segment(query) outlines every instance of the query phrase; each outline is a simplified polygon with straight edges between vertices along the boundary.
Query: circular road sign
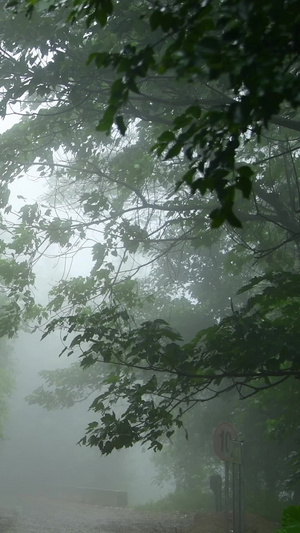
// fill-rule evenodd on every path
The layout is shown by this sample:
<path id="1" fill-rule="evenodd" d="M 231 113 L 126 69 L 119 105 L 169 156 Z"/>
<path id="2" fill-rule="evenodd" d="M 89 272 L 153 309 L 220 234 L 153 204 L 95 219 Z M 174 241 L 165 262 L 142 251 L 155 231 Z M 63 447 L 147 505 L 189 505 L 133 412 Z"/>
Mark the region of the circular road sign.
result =
<path id="1" fill-rule="evenodd" d="M 232 461 L 232 451 L 233 445 L 232 441 L 237 441 L 237 432 L 231 424 L 227 423 L 221 423 L 215 431 L 213 440 L 214 450 L 216 455 L 223 461 Z"/>

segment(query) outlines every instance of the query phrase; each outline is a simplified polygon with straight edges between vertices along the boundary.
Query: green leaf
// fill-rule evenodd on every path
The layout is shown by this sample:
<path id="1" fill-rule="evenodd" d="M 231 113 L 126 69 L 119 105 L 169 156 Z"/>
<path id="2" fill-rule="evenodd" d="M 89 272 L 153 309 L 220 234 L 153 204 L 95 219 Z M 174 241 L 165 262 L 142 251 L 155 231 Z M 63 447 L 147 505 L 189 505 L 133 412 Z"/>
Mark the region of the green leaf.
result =
<path id="1" fill-rule="evenodd" d="M 90 65 L 93 61 L 99 69 L 103 67 L 107 67 L 111 63 L 111 59 L 108 53 L 104 52 L 96 52 L 90 54 L 87 61 L 87 65 Z"/>
<path id="2" fill-rule="evenodd" d="M 253 278 L 249 281 L 251 282 L 245 285 L 237 291 L 237 294 L 242 294 L 250 290 L 254 287 L 258 285 L 261 281 L 265 279 L 265 277 L 263 276 L 257 276 Z"/>
<path id="3" fill-rule="evenodd" d="M 176 142 L 168 151 L 164 159 L 167 160 L 171 159 L 177 156 L 181 151 L 182 147 L 182 143 Z"/>
<path id="4" fill-rule="evenodd" d="M 279 530 L 277 530 L 277 533 L 299 533 L 300 529 L 300 506 L 292 506 L 285 508 L 283 512 L 282 523 L 282 528 Z"/>
<path id="5" fill-rule="evenodd" d="M 238 172 L 239 176 L 236 181 L 236 187 L 242 191 L 243 195 L 244 198 L 249 199 L 250 196 L 252 191 L 252 182 L 251 178 L 253 177 L 254 173 L 250 167 L 248 166 L 242 166 L 237 169 L 237 174 Z"/>
<path id="6" fill-rule="evenodd" d="M 217 208 L 211 212 L 209 216 L 210 216 L 211 222 L 211 228 L 218 228 L 225 222 L 226 218 L 226 214 L 225 214 L 223 209 L 221 208 Z"/>
<path id="7" fill-rule="evenodd" d="M 232 209 L 228 209 L 226 213 L 226 219 L 229 224 L 234 227 L 241 228 L 242 228 L 242 224 L 241 222 L 236 216 L 233 212 Z"/>
<path id="8" fill-rule="evenodd" d="M 115 113 L 115 109 L 113 107 L 109 106 L 104 113 L 103 117 L 102 118 L 98 123 L 96 129 L 96 131 L 100 132 L 102 131 L 106 133 L 108 135 L 110 132 L 114 122 Z"/>
<path id="9" fill-rule="evenodd" d="M 161 143 L 167 143 L 171 142 L 175 140 L 175 135 L 172 131 L 168 130 L 165 130 L 158 138 L 158 142 Z"/>
<path id="10" fill-rule="evenodd" d="M 183 114 L 179 116 L 173 121 L 173 125 L 175 129 L 180 129 L 185 127 L 191 123 L 193 119 L 193 117 L 188 115 L 187 111 L 186 113 Z"/>
<path id="11" fill-rule="evenodd" d="M 124 136 L 125 134 L 127 129 L 124 122 L 123 116 L 119 115 L 118 115 L 115 120 L 115 122 L 120 133 Z"/>
<path id="12" fill-rule="evenodd" d="M 161 25 L 162 15 L 161 11 L 159 9 L 155 9 L 151 14 L 149 18 L 150 26 L 152 31 L 154 31 Z"/>
<path id="13" fill-rule="evenodd" d="M 197 169 L 195 168 L 191 168 L 183 175 L 181 183 L 185 182 L 186 183 L 191 186 L 192 182 L 193 184 L 193 179 L 197 171 Z"/>
<path id="14" fill-rule="evenodd" d="M 196 105 L 191 105 L 193 106 L 189 106 L 186 110 L 186 114 L 189 115 L 193 116 L 194 118 L 199 119 L 201 115 L 201 110 L 200 106 Z"/>

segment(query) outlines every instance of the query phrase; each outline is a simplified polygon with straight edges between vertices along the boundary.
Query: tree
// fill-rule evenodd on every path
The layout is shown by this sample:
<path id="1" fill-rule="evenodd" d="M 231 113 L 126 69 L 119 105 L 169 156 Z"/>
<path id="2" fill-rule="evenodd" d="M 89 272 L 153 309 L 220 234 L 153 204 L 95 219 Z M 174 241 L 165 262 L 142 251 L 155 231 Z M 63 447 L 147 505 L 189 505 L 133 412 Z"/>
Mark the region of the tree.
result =
<path id="1" fill-rule="evenodd" d="M 6 436 L 6 424 L 9 417 L 9 406 L 10 398 L 15 386 L 14 377 L 14 371 L 12 359 L 12 345 L 5 338 L 1 338 L 0 341 L 0 439 L 4 439 Z M 1 297 L 1 323 L 2 327 L 5 327 L 5 315 L 2 315 L 3 311 L 7 304 L 6 298 Z"/>
<path id="2" fill-rule="evenodd" d="M 212 457 L 212 434 L 221 419 L 231 421 L 237 427 L 246 447 L 247 509 L 271 517 L 275 503 L 280 511 L 277 502 L 297 502 L 299 483 L 295 477 L 298 442 L 298 412 L 293 407 L 298 404 L 299 387 L 296 379 L 287 379 L 282 372 L 283 382 L 271 387 L 271 379 L 265 376 L 265 380 L 244 382 L 243 386 L 249 389 L 251 396 L 256 387 L 261 389 L 258 396 L 253 394 L 253 399 L 236 403 L 236 392 L 233 381 L 229 381 L 226 395 L 221 395 L 212 402 L 206 402 L 208 395 L 198 394 L 198 409 L 194 403 L 187 404 L 187 414 L 179 417 L 188 433 L 188 443 L 182 434 L 174 433 L 170 440 L 164 436 L 163 428 L 158 440 L 166 449 L 161 461 L 164 468 L 163 474 L 169 474 L 176 480 L 177 490 L 181 494 L 187 491 L 192 505 L 194 492 L 199 497 L 199 490 L 208 492 L 208 477 L 216 466 Z M 231 353 L 240 355 L 231 357 L 235 364 L 244 362 L 246 354 L 255 366 L 254 354 L 262 361 L 263 355 L 267 357 L 266 362 L 271 368 L 270 374 L 285 366 L 280 363 L 281 356 L 284 362 L 294 354 L 296 371 L 299 376 L 297 337 L 298 318 L 294 308 L 298 301 L 297 290 L 298 276 L 286 276 L 281 273 L 273 278 L 257 280 L 252 285 L 265 285 L 263 294 L 256 294 L 242 311 L 222 321 L 219 328 L 215 326 L 203 332 L 208 336 L 207 349 L 208 354 L 214 353 L 219 365 L 224 360 L 229 364 Z M 140 406 L 144 399 L 134 396 L 134 370 L 130 369 L 130 388 L 125 389 L 121 374 L 114 367 L 97 363 L 82 372 L 79 365 L 66 370 L 42 372 L 46 384 L 29 397 L 30 403 L 37 403 L 49 409 L 67 407 L 83 398 L 91 396 L 91 409 L 101 413 L 107 433 L 104 404 L 114 402 L 113 410 L 116 416 L 115 425 L 110 422 L 109 446 L 124 445 L 124 434 L 122 440 L 121 421 L 125 424 L 129 416 L 123 409 L 128 406 L 132 426 L 135 412 L 138 418 L 142 410 Z M 95 423 L 90 425 L 91 443 L 99 443 L 103 435 Z M 147 375 L 135 371 L 136 385 L 146 381 Z M 97 398 L 98 392 L 106 386 L 111 388 L 104 391 L 109 394 Z M 197 389 L 196 383 L 186 395 L 190 398 Z M 218 385 L 211 384 L 209 390 L 218 392 Z M 151 396 L 155 404 L 158 400 L 154 391 Z M 236 330 L 244 330 L 244 335 L 237 335 Z M 263 351 L 258 350 L 257 336 Z M 174 383 L 174 392 L 179 390 L 178 384 Z M 160 425 L 165 420 L 161 416 Z M 166 382 L 169 376 L 163 375 Z M 134 407 L 137 402 L 139 411 Z M 142 426 L 147 427 L 145 421 Z"/>
<path id="3" fill-rule="evenodd" d="M 216 193 L 220 206 L 210 213 L 213 227 L 219 227 L 225 220 L 234 226 L 241 226 L 240 221 L 233 211 L 235 193 L 239 189 L 246 199 L 250 196 L 252 171 L 248 165 L 239 163 L 239 149 L 253 136 L 259 140 L 262 133 L 272 123 L 299 131 L 300 125 L 293 117 L 299 105 L 299 83 L 297 74 L 299 67 L 299 46 L 298 32 L 300 23 L 297 0 L 261 3 L 254 0 L 245 3 L 237 0 L 196 2 L 192 0 L 165 2 L 156 1 L 150 9 L 146 2 L 128 9 L 127 3 L 121 5 L 106 0 L 90 1 L 82 0 L 68 5 L 68 22 L 86 24 L 88 40 L 96 44 L 88 59 L 107 75 L 113 73 L 113 78 L 109 80 L 108 104 L 97 126 L 98 131 L 111 132 L 113 124 L 123 136 L 128 128 L 128 110 L 130 114 L 129 122 L 137 116 L 134 100 L 140 101 L 147 100 L 148 79 L 175 79 L 178 85 L 184 85 L 191 98 L 177 100 L 176 113 L 169 122 L 169 128 L 159 135 L 152 149 L 167 161 L 184 155 L 188 163 L 188 169 L 178 183 L 187 183 L 194 194 L 198 190 L 203 196 L 208 190 Z M 125 24 L 119 49 L 108 50 L 102 30 L 100 44 L 95 37 L 95 29 L 98 25 L 114 32 L 118 20 L 123 19 L 126 10 Z M 28 16 L 32 15 L 36 1 L 9 0 L 6 7 L 14 10 L 21 6 Z M 209 86 L 212 96 L 193 94 L 193 89 L 199 81 L 203 85 Z M 50 3 L 48 7 L 49 14 L 59 11 L 66 5 L 58 0 Z M 156 97 L 153 102 L 166 106 L 166 99 Z M 128 21 L 134 22 L 134 32 L 128 31 Z M 141 29 L 147 38 L 141 38 Z M 28 85 L 21 92 L 27 91 Z"/>
<path id="4" fill-rule="evenodd" d="M 128 328 L 129 317 L 125 312 L 111 308 L 101 313 L 101 326 L 99 326 L 100 315 L 96 313 L 79 318 L 86 328 L 74 337 L 71 346 L 71 351 L 89 341 L 88 349 L 82 349 L 82 366 L 86 368 L 101 361 L 112 364 L 109 374 L 97 373 L 85 381 L 85 387 L 90 392 L 94 391 L 93 379 L 97 379 L 97 387 L 101 392 L 93 401 L 91 409 L 100 414 L 101 423 L 93 422 L 88 427 L 88 436 L 81 442 L 99 446 L 104 455 L 115 448 L 126 447 L 138 442 L 147 443 L 155 449 L 162 449 L 161 438 L 164 434 L 169 438 L 174 432 L 174 427 L 182 427 L 182 415 L 193 406 L 217 397 L 226 391 L 236 390 L 241 398 L 250 397 L 258 392 L 276 386 L 292 377 L 299 378 L 298 322 L 297 311 L 299 304 L 299 274 L 279 273 L 254 279 L 246 289 L 252 288 L 261 283 L 266 284 L 262 292 L 249 299 L 246 305 L 216 325 L 201 331 L 189 342 L 184 343 L 182 338 L 165 321 L 157 319 L 152 322 L 145 322 L 138 328 Z M 68 394 L 59 395 L 61 378 L 52 372 L 44 374 L 52 392 L 45 393 L 42 388 L 31 400 L 47 407 L 66 406 L 68 402 Z M 78 331 L 78 317 L 65 318 L 70 329 L 75 322 Z M 68 385 L 76 396 L 77 386 L 71 378 Z M 55 325 L 62 320 L 56 318 Z M 49 327 L 53 328 L 53 320 Z"/>
<path id="5" fill-rule="evenodd" d="M 245 402 L 237 402 L 235 393 L 231 392 L 211 402 L 200 405 L 187 413 L 184 422 L 189 435 L 188 444 L 181 432 L 177 432 L 170 441 L 166 439 L 162 452 L 155 455 L 155 463 L 158 468 L 158 480 L 162 481 L 171 479 L 176 481 L 175 501 L 181 503 L 180 496 L 183 502 L 183 510 L 186 501 L 190 502 L 194 509 L 200 509 L 203 496 L 207 508 L 208 497 L 213 508 L 213 498 L 210 488 L 210 476 L 223 470 L 223 465 L 213 452 L 213 434 L 222 419 L 232 423 L 238 433 L 238 438 L 244 442 L 244 456 L 243 465 L 245 480 L 245 505 L 248 513 L 254 513 L 271 520 L 280 519 L 282 508 L 299 501 L 299 479 L 295 479 L 296 468 L 290 457 L 296 455 L 299 444 L 299 437 L 297 428 L 299 421 L 298 411 L 293 408 L 298 403 L 299 387 L 297 380 L 288 380 L 278 388 L 265 390 Z"/>
<path id="6" fill-rule="evenodd" d="M 48 204 L 25 204 L 16 215 L 3 195 L 3 205 L 9 220 L 2 220 L 10 236 L 1 243 L 12 267 L 6 270 L 6 282 L 10 284 L 17 320 L 12 318 L 9 329 L 17 328 L 22 311 L 26 319 L 46 320 L 45 334 L 62 327 L 66 354 L 78 353 L 83 367 L 94 369 L 100 393 L 92 408 L 101 415 L 103 427 L 93 423 L 84 442 L 99 446 L 103 453 L 141 441 L 160 449 L 163 434 L 170 436 L 182 422 L 182 413 L 196 404 L 235 388 L 243 397 L 298 375 L 296 338 L 297 326 L 294 310 L 298 307 L 299 228 L 298 141 L 287 136 L 285 127 L 298 128 L 298 121 L 285 116 L 296 103 L 297 38 L 291 30 L 298 20 L 294 2 L 263 4 L 249 3 L 249 10 L 241 18 L 232 16 L 242 4 L 230 1 L 197 7 L 198 3 L 173 3 L 174 17 L 166 3 L 164 12 L 157 3 L 150 21 L 154 33 L 149 32 L 143 5 L 119 4 L 101 33 L 103 52 L 99 52 L 99 31 L 92 18 L 70 27 L 62 21 L 60 9 L 34 10 L 31 21 L 24 21 L 22 13 L 13 17 L 12 25 L 3 24 L 4 60 L 0 65 L 3 82 L 3 113 L 9 108 L 22 115 L 22 120 L 1 136 L 1 181 L 3 193 L 10 182 L 33 170 L 53 185 Z M 34 285 L 34 265 L 41 255 L 64 254 L 71 261 L 83 250 L 90 249 L 91 270 L 77 277 L 62 280 L 51 292 L 47 310 L 36 304 L 27 285 Z M 209 270 L 211 287 L 216 287 L 218 276 L 224 284 L 226 266 L 230 270 L 232 283 L 246 282 L 250 276 L 242 268 L 254 255 L 265 259 L 256 266 L 256 278 L 249 286 L 259 291 L 250 301 L 225 319 L 231 308 L 229 300 L 205 306 L 210 312 L 204 330 L 198 332 L 200 302 L 209 290 L 197 280 Z M 163 319 L 147 315 L 152 296 L 160 292 L 164 276 L 168 302 L 177 295 L 194 318 L 194 332 L 178 332 Z M 266 67 L 255 88 L 249 77 L 259 53 L 252 27 L 262 13 L 261 26 L 267 45 L 262 64 Z M 197 190 L 216 192 L 222 206 L 212 216 L 214 227 L 225 221 L 236 227 L 220 228 L 207 234 L 215 201 L 211 193 L 200 199 Z M 236 187 L 247 197 L 251 194 L 249 164 L 259 169 L 251 203 L 237 198 L 233 215 L 233 203 Z M 217 276 L 202 248 L 211 245 L 223 258 Z M 270 275 L 269 252 L 276 260 L 276 271 L 282 268 L 283 256 L 287 272 Z M 170 147 L 164 159 L 156 159 L 147 151 L 159 136 L 156 151 L 162 154 Z M 194 196 L 183 186 L 174 191 L 174 182 L 180 182 L 186 169 L 185 179 L 195 192 Z M 189 38 L 198 37 L 189 47 L 179 19 L 189 27 Z M 224 64 L 215 61 L 220 46 L 224 47 Z M 101 130 L 109 131 L 115 116 L 119 117 L 108 138 Z M 182 63 L 175 44 L 180 42 L 184 51 Z M 263 354 L 257 352 L 257 341 L 264 338 Z M 100 16 L 105 23 L 105 7 L 99 2 Z M 222 77 L 228 67 L 229 87 Z M 157 265 L 153 275 L 148 274 L 151 263 Z M 157 315 L 166 305 L 158 300 Z M 166 264 L 174 274 L 166 279 Z M 99 363 L 112 365 L 98 372 Z M 243 233 L 238 227 L 241 219 L 246 227 Z M 269 96 L 280 91 L 280 96 L 273 101 Z M 3 13 L 4 20 L 11 20 L 11 13 Z M 166 12 L 173 26 L 166 27 Z M 203 156 L 211 163 L 200 166 Z M 233 43 L 240 37 L 241 50 Z M 189 53 L 190 61 L 181 73 Z M 186 142 L 185 155 L 179 151 Z M 255 142 L 259 133 L 261 144 Z"/>

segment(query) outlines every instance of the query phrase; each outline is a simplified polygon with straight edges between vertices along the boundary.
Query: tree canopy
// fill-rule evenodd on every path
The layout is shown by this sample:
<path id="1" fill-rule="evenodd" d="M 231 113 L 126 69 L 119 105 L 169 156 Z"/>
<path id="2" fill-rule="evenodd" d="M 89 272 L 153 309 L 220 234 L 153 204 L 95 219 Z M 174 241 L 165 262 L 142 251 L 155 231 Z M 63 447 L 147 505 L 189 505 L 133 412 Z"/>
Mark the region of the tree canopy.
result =
<path id="1" fill-rule="evenodd" d="M 187 409 L 234 389 L 243 398 L 299 376 L 298 331 L 299 288 L 299 122 L 297 118 L 299 91 L 299 15 L 296 1 L 266 2 L 229 0 L 209 2 L 132 2 L 27 3 L 13 0 L 3 13 L 1 79 L 3 116 L 16 115 L 20 120 L 0 137 L 1 186 L 4 236 L 0 242 L 4 260 L 0 264 L 0 276 L 10 288 L 10 309 L 5 318 L 5 330 L 13 335 L 22 320 L 34 320 L 46 335 L 61 328 L 64 354 L 77 356 L 86 370 L 80 379 L 77 374 L 44 374 L 51 390 L 34 393 L 30 400 L 48 407 L 70 405 L 77 394 L 96 393 L 91 408 L 99 417 L 89 425 L 84 443 L 97 446 L 105 453 L 143 441 L 160 450 L 164 435 L 171 437 Z M 67 273 L 74 263 L 81 263 L 80 275 L 65 275 L 50 291 L 48 307 L 43 307 L 34 299 L 35 266 L 41 257 L 64 256 Z M 45 181 L 49 189 L 42 202 L 24 203 L 18 212 L 8 196 L 9 184 L 26 176 Z M 230 298 L 240 287 L 241 300 L 231 303 Z"/>
<path id="2" fill-rule="evenodd" d="M 224 319 L 218 324 L 202 330 L 190 342 L 184 343 L 183 338 L 164 321 L 160 319 L 145 322 L 137 328 L 128 328 L 129 315 L 111 308 L 104 313 L 84 317 L 85 329 L 73 338 L 70 349 L 89 343 L 87 350 L 82 349 L 82 366 L 88 368 L 96 363 L 92 371 L 75 382 L 72 370 L 43 373 L 50 388 L 48 392 L 41 388 L 29 398 L 32 403 L 38 403 L 47 408 L 66 407 L 81 395 L 86 396 L 98 390 L 102 391 L 93 401 L 91 409 L 100 415 L 101 423 L 90 423 L 87 436 L 82 442 L 98 446 L 103 453 L 139 442 L 148 443 L 155 449 L 162 449 L 161 439 L 163 435 L 171 436 L 176 426 L 181 428 L 183 413 L 196 405 L 217 397 L 226 391 L 238 391 L 240 397 L 245 398 L 265 389 L 275 386 L 293 376 L 299 379 L 298 319 L 297 312 L 299 305 L 299 275 L 282 272 L 277 274 L 253 279 L 250 284 L 251 288 L 260 283 L 265 285 L 263 291 L 251 297 L 245 306 Z M 113 364 L 106 373 L 99 369 L 99 361 Z M 66 317 L 69 330 L 73 323 L 73 317 Z M 62 378 L 65 384 L 61 389 Z M 116 410 L 112 412 L 112 404 Z"/>
<path id="3" fill-rule="evenodd" d="M 226 0 L 222 2 L 209 0 L 157 1 L 150 6 L 146 1 L 131 6 L 129 2 L 118 4 L 111 0 L 81 1 L 67 3 L 57 0 L 46 5 L 50 14 L 67 9 L 66 19 L 72 24 L 85 24 L 87 38 L 94 46 L 88 57 L 88 63 L 95 64 L 105 77 L 109 76 L 107 103 L 96 129 L 110 134 L 114 124 L 123 136 L 132 120 L 140 116 L 138 103 L 148 101 L 143 112 L 151 120 L 154 108 L 157 116 L 157 105 L 161 108 L 160 121 L 168 127 L 157 138 L 151 149 L 166 160 L 185 159 L 188 168 L 176 184 L 187 183 L 194 194 L 198 190 L 203 196 L 208 190 L 216 193 L 220 206 L 209 213 L 216 228 L 226 220 L 233 226 L 240 226 L 240 221 L 233 211 L 236 190 L 240 190 L 245 198 L 250 197 L 253 171 L 246 160 L 239 157 L 242 147 L 253 137 L 260 141 L 262 131 L 272 123 L 299 131 L 300 123 L 293 118 L 299 106 L 299 38 L 300 18 L 297 0 L 272 2 Z M 177 109 L 172 118 L 168 112 L 170 97 L 149 96 L 152 84 L 160 86 L 160 80 L 186 88 L 185 97 L 171 98 Z M 100 41 L 95 34 L 99 32 L 99 26 L 112 33 L 122 18 L 121 45 L 108 48 L 102 30 Z M 20 6 L 31 17 L 38 1 L 11 0 L 5 5 L 14 10 Z M 47 91 L 47 82 L 42 81 L 40 91 Z M 206 90 L 199 92 L 196 87 L 199 82 Z M 23 87 L 22 94 L 30 88 L 30 82 Z"/>

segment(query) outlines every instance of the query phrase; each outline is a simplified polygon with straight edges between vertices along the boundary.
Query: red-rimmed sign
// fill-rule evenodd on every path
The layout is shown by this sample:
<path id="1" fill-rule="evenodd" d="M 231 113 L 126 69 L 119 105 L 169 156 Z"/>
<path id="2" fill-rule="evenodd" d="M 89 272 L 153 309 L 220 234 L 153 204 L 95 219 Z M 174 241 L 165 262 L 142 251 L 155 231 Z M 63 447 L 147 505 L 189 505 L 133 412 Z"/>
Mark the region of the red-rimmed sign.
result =
<path id="1" fill-rule="evenodd" d="M 237 441 L 237 433 L 235 429 L 231 424 L 227 423 L 221 423 L 215 431 L 213 440 L 214 450 L 217 456 L 223 461 L 227 461 L 231 462 L 233 458 L 233 441 Z"/>

